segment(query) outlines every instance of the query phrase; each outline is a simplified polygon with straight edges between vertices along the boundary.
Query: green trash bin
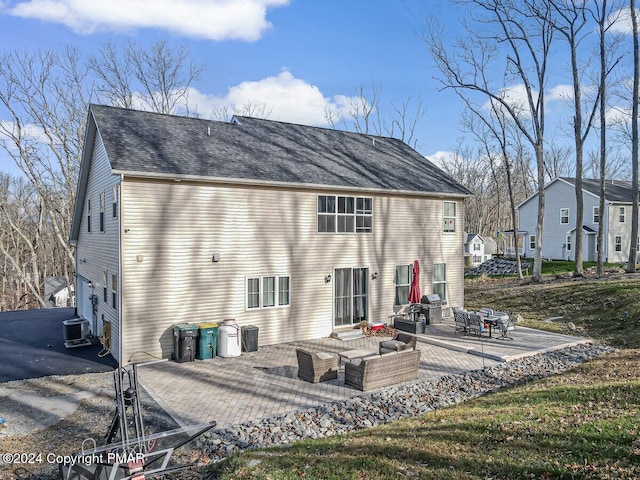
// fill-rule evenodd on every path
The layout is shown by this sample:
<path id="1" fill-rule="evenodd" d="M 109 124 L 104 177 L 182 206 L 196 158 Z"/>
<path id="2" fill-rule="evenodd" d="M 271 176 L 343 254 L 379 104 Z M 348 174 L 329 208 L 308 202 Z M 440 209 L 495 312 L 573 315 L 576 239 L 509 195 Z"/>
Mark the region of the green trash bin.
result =
<path id="1" fill-rule="evenodd" d="M 174 351 L 173 356 L 175 361 L 180 363 L 185 362 L 194 362 L 196 351 L 196 341 L 198 333 L 198 325 L 183 323 L 185 324 L 173 324 L 174 342 Z"/>
<path id="2" fill-rule="evenodd" d="M 199 331 L 197 354 L 197 358 L 200 360 L 204 360 L 214 358 L 216 355 L 216 351 L 218 327 L 217 323 L 206 322 L 197 324 Z"/>

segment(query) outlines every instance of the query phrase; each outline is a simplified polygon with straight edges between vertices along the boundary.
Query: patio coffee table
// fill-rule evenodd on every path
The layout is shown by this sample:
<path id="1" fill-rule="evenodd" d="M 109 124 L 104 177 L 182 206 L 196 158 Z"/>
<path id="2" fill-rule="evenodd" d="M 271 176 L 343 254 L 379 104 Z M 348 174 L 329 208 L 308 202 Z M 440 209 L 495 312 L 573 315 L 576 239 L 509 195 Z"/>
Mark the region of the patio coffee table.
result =
<path id="1" fill-rule="evenodd" d="M 340 361 L 340 365 L 344 363 L 343 361 L 350 361 L 370 356 L 373 356 L 379 354 L 375 350 L 361 349 L 352 349 L 354 350 L 349 350 L 338 352 L 339 357 Z"/>

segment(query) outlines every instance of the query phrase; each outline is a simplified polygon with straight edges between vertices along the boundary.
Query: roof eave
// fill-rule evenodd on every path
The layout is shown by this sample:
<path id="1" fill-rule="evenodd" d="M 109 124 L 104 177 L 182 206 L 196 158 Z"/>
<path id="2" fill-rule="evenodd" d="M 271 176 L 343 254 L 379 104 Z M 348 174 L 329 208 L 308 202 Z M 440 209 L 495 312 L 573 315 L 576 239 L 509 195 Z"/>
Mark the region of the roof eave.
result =
<path id="1" fill-rule="evenodd" d="M 151 172 L 132 171 L 113 169 L 111 173 L 126 177 L 137 178 L 180 181 L 194 181 L 207 183 L 240 185 L 307 189 L 309 190 L 328 189 L 333 190 L 369 193 L 411 195 L 448 198 L 464 198 L 471 197 L 472 193 L 438 192 L 423 192 L 408 190 L 373 188 L 304 183 L 270 181 L 251 179 L 224 177 L 216 177 L 193 175 L 181 175 Z"/>
<path id="2" fill-rule="evenodd" d="M 91 106 L 89 106 L 87 114 L 87 120 L 84 135 L 81 159 L 80 170 L 76 187 L 76 192 L 74 209 L 73 213 L 69 240 L 72 245 L 76 245 L 79 237 L 80 226 L 89 172 L 92 152 L 97 132 L 97 126 L 91 110 Z"/>

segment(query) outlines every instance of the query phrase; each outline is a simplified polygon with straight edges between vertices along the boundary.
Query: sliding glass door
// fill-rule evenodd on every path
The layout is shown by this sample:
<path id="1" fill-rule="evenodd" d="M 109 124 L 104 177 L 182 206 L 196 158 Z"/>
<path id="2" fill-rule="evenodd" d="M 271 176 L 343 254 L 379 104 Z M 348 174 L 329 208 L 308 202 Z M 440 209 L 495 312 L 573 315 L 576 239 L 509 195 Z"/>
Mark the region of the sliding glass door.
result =
<path id="1" fill-rule="evenodd" d="M 368 293 L 369 283 L 368 268 L 342 268 L 340 269 L 335 269 L 334 282 L 334 325 L 337 327 L 354 325 L 364 320 L 368 320 Z"/>

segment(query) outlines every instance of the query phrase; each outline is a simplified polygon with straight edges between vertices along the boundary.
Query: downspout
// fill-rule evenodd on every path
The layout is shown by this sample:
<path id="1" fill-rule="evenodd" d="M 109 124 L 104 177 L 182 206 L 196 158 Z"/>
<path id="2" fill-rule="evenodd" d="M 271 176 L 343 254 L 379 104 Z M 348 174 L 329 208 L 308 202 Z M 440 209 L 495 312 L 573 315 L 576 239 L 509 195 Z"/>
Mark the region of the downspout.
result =
<path id="1" fill-rule="evenodd" d="M 118 194 L 119 198 L 118 207 L 119 235 L 118 255 L 119 263 L 119 267 L 118 277 L 119 281 L 118 290 L 118 314 L 119 320 L 118 343 L 118 362 L 119 366 L 125 365 L 123 362 L 123 334 L 124 330 L 123 321 L 124 317 L 123 306 L 124 276 L 123 247 L 123 228 L 124 223 L 123 214 L 124 210 L 123 205 L 122 187 L 124 179 L 124 175 L 120 173 L 120 182 L 118 186 Z"/>

